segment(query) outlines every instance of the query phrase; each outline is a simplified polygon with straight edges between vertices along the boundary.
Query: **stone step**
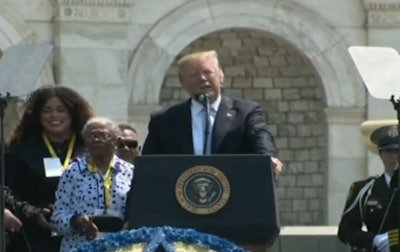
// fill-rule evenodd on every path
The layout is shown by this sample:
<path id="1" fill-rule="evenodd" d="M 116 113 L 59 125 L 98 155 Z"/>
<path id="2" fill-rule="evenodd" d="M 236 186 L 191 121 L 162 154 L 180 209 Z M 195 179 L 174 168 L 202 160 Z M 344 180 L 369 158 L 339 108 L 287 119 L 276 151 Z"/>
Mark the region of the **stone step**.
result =
<path id="1" fill-rule="evenodd" d="M 346 252 L 350 251 L 349 247 L 340 242 L 337 237 L 337 226 L 290 226 L 286 227 L 282 227 L 281 230 L 280 236 L 275 242 L 271 249 L 267 252 L 290 252 L 294 251 L 299 252 Z"/>

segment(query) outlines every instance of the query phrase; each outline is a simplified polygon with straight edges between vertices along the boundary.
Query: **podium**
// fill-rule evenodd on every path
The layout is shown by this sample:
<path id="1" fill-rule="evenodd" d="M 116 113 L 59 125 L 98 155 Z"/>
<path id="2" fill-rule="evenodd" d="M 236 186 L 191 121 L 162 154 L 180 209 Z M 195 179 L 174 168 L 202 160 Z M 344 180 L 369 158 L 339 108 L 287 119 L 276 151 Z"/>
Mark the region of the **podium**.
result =
<path id="1" fill-rule="evenodd" d="M 128 199 L 128 225 L 130 229 L 144 227 L 171 226 L 181 228 L 192 228 L 201 232 L 213 234 L 227 239 L 239 244 L 266 244 L 270 247 L 280 233 L 275 192 L 275 183 L 270 165 L 270 157 L 262 155 L 213 155 L 203 156 L 181 155 L 145 155 L 137 158 L 131 192 Z"/>

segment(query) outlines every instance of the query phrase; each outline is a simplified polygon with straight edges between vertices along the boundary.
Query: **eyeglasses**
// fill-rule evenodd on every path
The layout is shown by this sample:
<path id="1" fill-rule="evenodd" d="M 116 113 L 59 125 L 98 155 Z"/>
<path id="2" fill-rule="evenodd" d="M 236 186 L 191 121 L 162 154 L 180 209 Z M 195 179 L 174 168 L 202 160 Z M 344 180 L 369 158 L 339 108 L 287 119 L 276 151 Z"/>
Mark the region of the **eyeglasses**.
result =
<path id="1" fill-rule="evenodd" d="M 127 148 L 132 149 L 137 148 L 138 144 L 138 141 L 134 140 L 121 140 L 120 144 L 119 142 L 118 148 L 122 148 L 127 147 Z"/>
<path id="2" fill-rule="evenodd" d="M 87 138 L 91 141 L 92 141 L 96 139 L 102 141 L 106 141 L 110 140 L 113 136 L 114 135 L 110 132 L 106 131 L 92 131 L 87 134 Z"/>

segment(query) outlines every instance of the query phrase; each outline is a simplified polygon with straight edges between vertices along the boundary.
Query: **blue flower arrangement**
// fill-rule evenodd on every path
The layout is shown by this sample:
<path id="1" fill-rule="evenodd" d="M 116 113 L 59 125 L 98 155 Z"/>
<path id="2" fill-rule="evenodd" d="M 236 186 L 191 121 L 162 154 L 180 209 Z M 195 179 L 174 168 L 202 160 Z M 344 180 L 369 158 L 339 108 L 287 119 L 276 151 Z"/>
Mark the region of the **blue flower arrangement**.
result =
<path id="1" fill-rule="evenodd" d="M 193 245 L 206 249 L 222 252 L 245 252 L 248 251 L 225 239 L 212 235 L 198 232 L 192 229 L 184 229 L 165 226 L 166 227 L 144 227 L 134 230 L 128 230 L 110 234 L 104 237 L 80 244 L 77 248 L 70 251 L 73 252 L 103 252 L 110 251 L 128 246 L 134 244 L 145 243 L 146 245 L 144 252 L 154 252 L 158 247 L 162 247 L 165 252 L 175 252 L 175 249 L 172 243 L 177 242 Z"/>

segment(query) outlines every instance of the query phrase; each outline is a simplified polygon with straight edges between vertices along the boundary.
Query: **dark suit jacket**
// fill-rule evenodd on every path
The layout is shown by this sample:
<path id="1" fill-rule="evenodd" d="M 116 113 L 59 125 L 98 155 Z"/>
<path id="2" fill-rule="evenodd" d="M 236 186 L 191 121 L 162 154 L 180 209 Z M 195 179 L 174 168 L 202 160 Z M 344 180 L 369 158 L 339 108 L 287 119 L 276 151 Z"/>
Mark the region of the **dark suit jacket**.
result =
<path id="1" fill-rule="evenodd" d="M 275 157 L 277 154 L 273 137 L 268 130 L 264 118 L 263 112 L 259 104 L 248 100 L 243 100 L 222 96 L 221 102 L 217 112 L 212 131 L 212 154 L 263 154 Z M 194 154 L 193 145 L 191 115 L 191 99 L 160 111 L 152 115 L 149 125 L 149 132 L 143 147 L 142 154 Z"/>

